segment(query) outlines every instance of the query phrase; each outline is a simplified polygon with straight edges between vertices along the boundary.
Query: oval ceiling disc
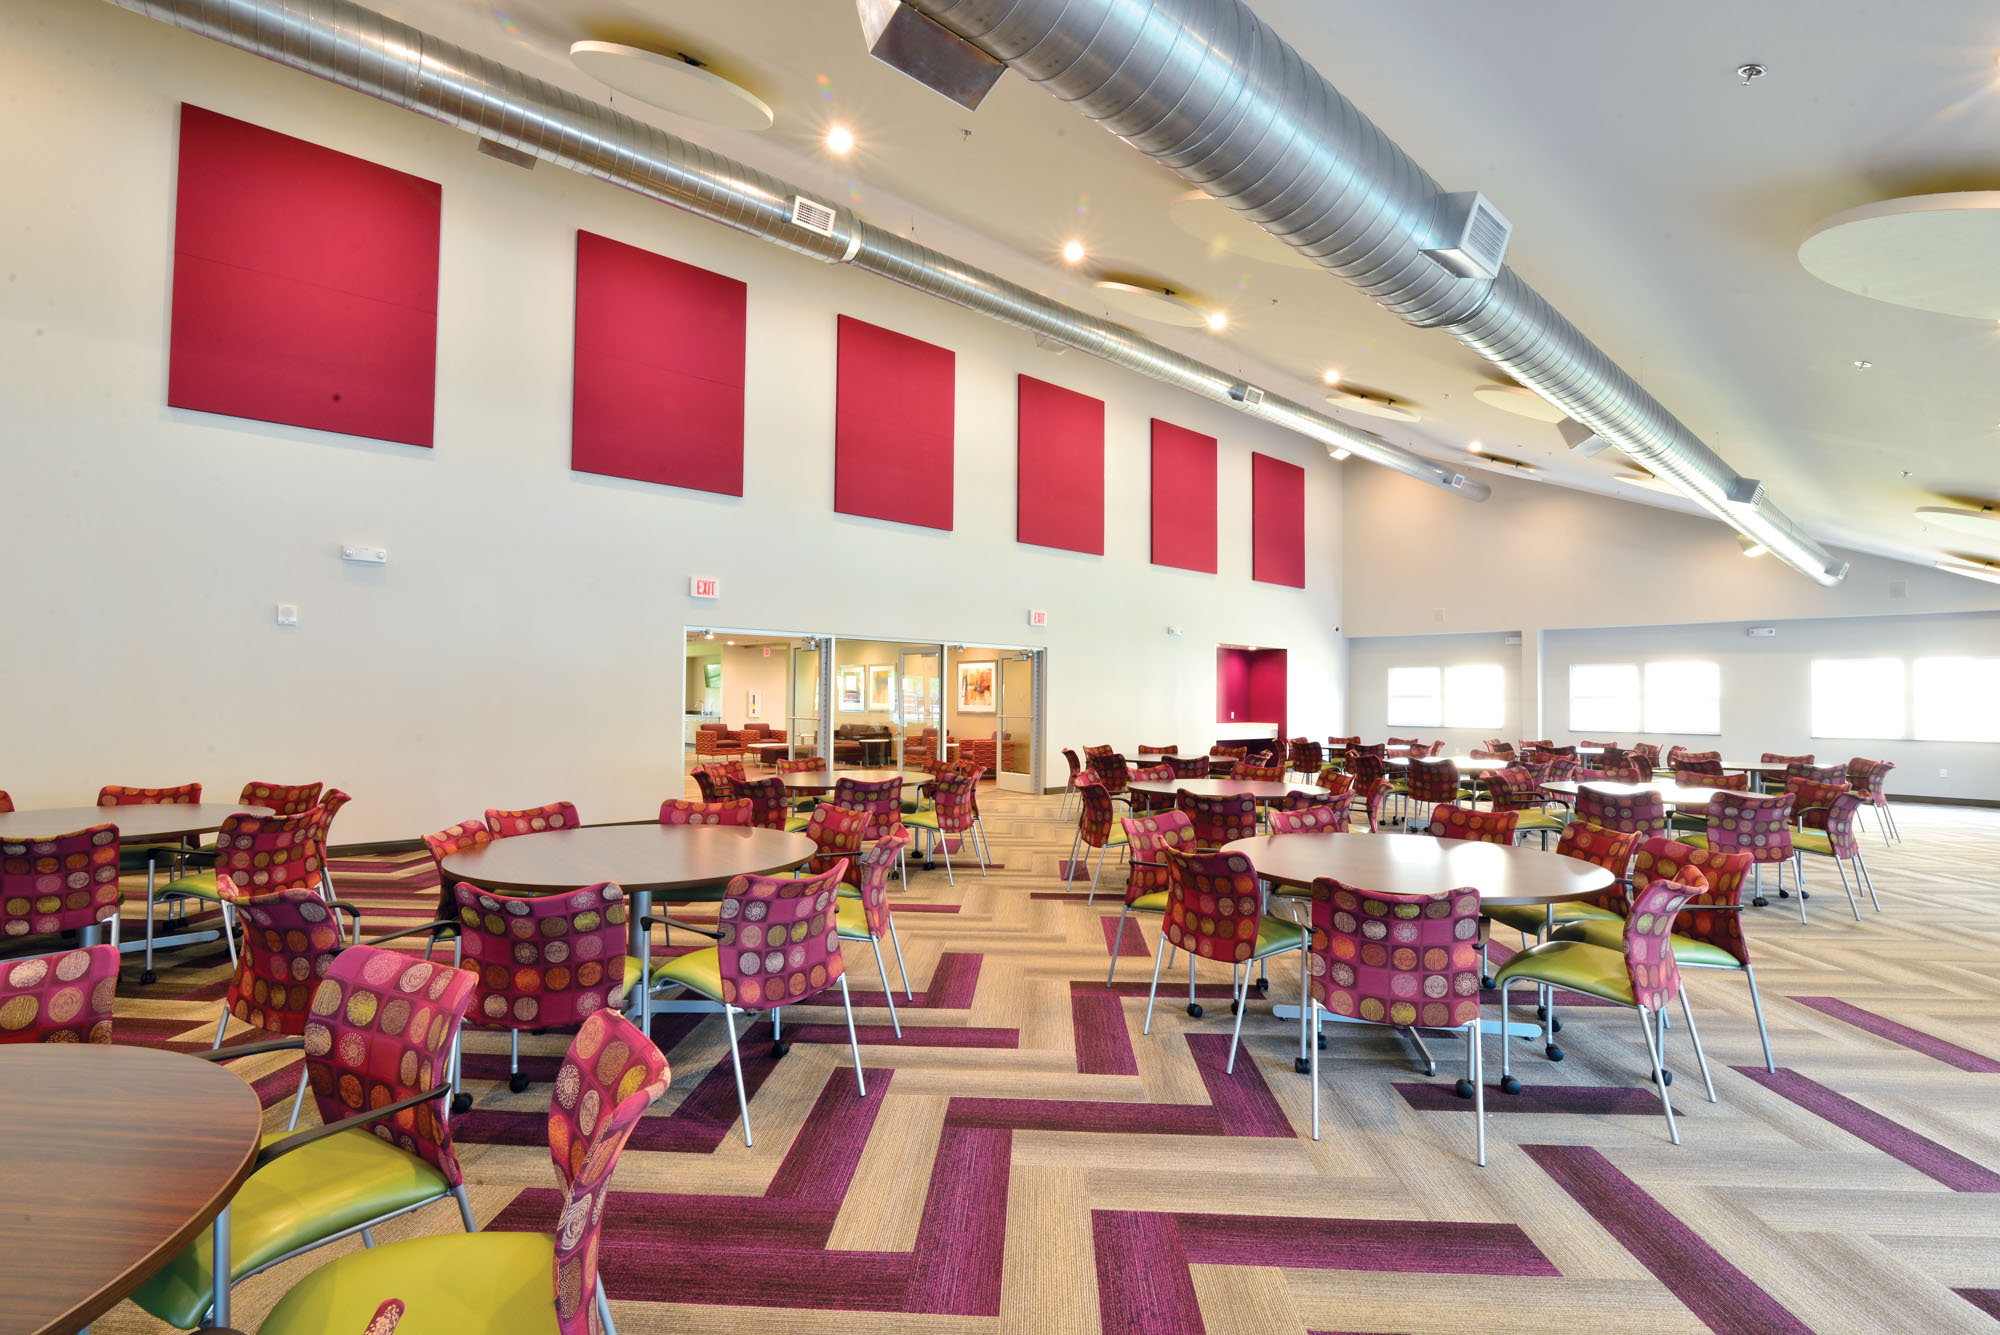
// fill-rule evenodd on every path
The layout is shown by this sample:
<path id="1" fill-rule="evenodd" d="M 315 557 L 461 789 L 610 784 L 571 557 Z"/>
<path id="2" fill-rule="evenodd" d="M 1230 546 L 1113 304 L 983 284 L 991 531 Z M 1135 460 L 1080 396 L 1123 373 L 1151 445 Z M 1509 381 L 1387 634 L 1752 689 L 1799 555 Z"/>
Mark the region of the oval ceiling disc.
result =
<path id="1" fill-rule="evenodd" d="M 620 44 L 595 41 L 578 41 L 570 47 L 570 57 L 580 70 L 617 91 L 657 108 L 703 122 L 732 129 L 759 131 L 770 129 L 775 119 L 770 107 L 743 87 L 686 60 Z"/>
<path id="2" fill-rule="evenodd" d="M 1213 256 L 1222 253 L 1233 254 L 1248 260 L 1301 269 L 1316 269 L 1320 267 L 1310 258 L 1262 228 L 1222 201 L 1197 190 L 1180 194 L 1169 207 L 1169 217 L 1178 228 L 1203 243 Z"/>
<path id="3" fill-rule="evenodd" d="M 1474 388 L 1473 395 L 1481 403 L 1521 417 L 1548 423 L 1563 421 L 1567 414 L 1561 409 L 1528 388 L 1510 385 L 1486 384 Z"/>
<path id="4" fill-rule="evenodd" d="M 1992 541 L 2000 541 L 2000 509 L 1935 506 L 1921 506 L 1914 509 L 1914 517 L 1926 525 L 1940 527 Z"/>
<path id="5" fill-rule="evenodd" d="M 1193 303 L 1163 289 L 1131 281 L 1106 279 L 1095 282 L 1094 289 L 1106 303 L 1122 313 L 1145 320 L 1184 327 L 1206 327 L 1207 314 Z"/>
<path id="6" fill-rule="evenodd" d="M 1399 421 L 1412 422 L 1420 419 L 1420 415 L 1415 408 L 1394 400 L 1340 391 L 1332 391 L 1325 395 L 1325 401 L 1335 407 L 1375 417 Z"/>
<path id="7" fill-rule="evenodd" d="M 1905 197 L 1863 206 L 1823 220 L 1802 241 L 1798 253 L 1802 266 L 1823 281 L 1858 295 L 1931 312 L 1988 320 L 2000 320 L 2000 266 L 1993 259 L 2000 251 L 2000 190 Z"/>

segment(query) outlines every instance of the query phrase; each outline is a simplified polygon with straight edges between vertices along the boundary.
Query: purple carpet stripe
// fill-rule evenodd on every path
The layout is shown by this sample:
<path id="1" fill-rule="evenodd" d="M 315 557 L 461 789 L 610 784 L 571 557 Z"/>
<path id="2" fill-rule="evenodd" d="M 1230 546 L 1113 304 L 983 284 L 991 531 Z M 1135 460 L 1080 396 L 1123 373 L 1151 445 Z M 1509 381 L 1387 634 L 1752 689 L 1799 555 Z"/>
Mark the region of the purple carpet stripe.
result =
<path id="1" fill-rule="evenodd" d="M 2000 1073 L 2000 1061 L 1899 1023 L 1836 998 L 1820 996 L 1794 996 L 1790 999 L 1846 1023 L 1965 1071 L 1980 1073 Z"/>
<path id="2" fill-rule="evenodd" d="M 1719 1335 L 1811 1335 L 1810 1329 L 1597 1151 L 1588 1147 L 1523 1145 L 1522 1150 L 1693 1313 Z"/>
<path id="3" fill-rule="evenodd" d="M 946 1127 L 942 1133 L 915 1245 L 906 1309 L 915 1312 L 988 1317 L 999 1316 L 1012 1134 L 1005 1129 Z"/>
<path id="4" fill-rule="evenodd" d="M 871 1089 L 866 1097 L 857 1092 L 851 1071 L 831 1071 L 820 1095 L 766 1191 L 767 1198 L 809 1203 L 836 1211 L 849 1190 L 852 1178 L 894 1075 L 891 1070 L 864 1068 L 863 1074 Z"/>
<path id="5" fill-rule="evenodd" d="M 1185 1255 L 1190 1263 L 1374 1272 L 1555 1278 L 1561 1274 L 1518 1225 L 1420 1220 L 1340 1219 L 1188 1214 L 1179 1216 Z"/>
<path id="6" fill-rule="evenodd" d="M 947 1105 L 946 1126 L 1098 1133 L 1292 1138 L 1295 1133 L 1250 1057 L 1240 1054 L 1234 1075 L 1224 1073 L 1228 1036 L 1196 1033 L 1187 1040 L 1212 1102 L 1202 1105 L 1073 1100 L 997 1099 L 954 1096 Z"/>
<path id="7" fill-rule="evenodd" d="M 2000 1193 L 2000 1174 L 1786 1067 L 1770 1074 L 1760 1066 L 1738 1066 L 1735 1070 L 1957 1192 Z"/>
<path id="8" fill-rule="evenodd" d="M 855 1031 L 860 1043 L 913 1047 L 1019 1049 L 1019 1029 L 1003 1027 L 985 1027 L 921 1026 L 904 1023 L 900 1039 L 889 1024 L 857 1024 Z M 844 1020 L 836 1023 L 785 1024 L 783 1032 L 785 1041 L 848 1046 L 849 1036 Z M 769 1028 L 760 1024 L 753 1032 L 757 1042 L 769 1042 L 771 1037 Z"/>
<path id="9" fill-rule="evenodd" d="M 1163 969 L 1159 985 L 1159 1006 L 1185 1006 L 1187 994 L 1184 957 L 1176 957 L 1181 970 L 1177 976 Z M 1150 976 L 1144 981 L 1129 981 L 1115 982 L 1106 990 L 1122 998 L 1146 998 L 1152 987 Z M 1235 990 L 1227 983 L 1199 983 L 1196 989 L 1197 999 L 1233 999 Z"/>
<path id="10" fill-rule="evenodd" d="M 2000 1289 L 1987 1289 L 1960 1288 L 1953 1290 L 1956 1294 L 1996 1321 L 2000 1321 Z"/>
<path id="11" fill-rule="evenodd" d="M 1122 919 L 1123 931 L 1121 936 L 1119 930 L 1121 917 L 1102 916 L 1099 920 L 1105 936 L 1107 954 L 1111 953 L 1113 942 L 1117 941 L 1117 954 L 1120 959 L 1135 958 L 1142 959 L 1151 958 L 1151 953 L 1138 922 L 1128 917 Z"/>
<path id="12" fill-rule="evenodd" d="M 1138 1075 L 1138 1068 L 1122 1001 L 1115 993 L 1088 983 L 1073 982 L 1071 986 L 1072 1019 L 1078 1073 L 1083 1074 Z"/>
<path id="13" fill-rule="evenodd" d="M 923 995 L 923 1004 L 932 1009 L 966 1009 L 971 1006 L 979 979 L 983 957 L 980 953 L 945 952 L 940 955 L 929 986 Z"/>
<path id="14" fill-rule="evenodd" d="M 1093 896 L 1087 891 L 1048 892 L 1040 891 L 1030 892 L 1028 898 L 1032 900 L 1060 901 L 1081 903 L 1094 902 L 1096 898 L 1112 895 L 1110 902 L 1116 906 L 1119 897 L 1111 891 L 1100 890 L 1099 896 Z"/>
<path id="15" fill-rule="evenodd" d="M 1230 1040 L 1225 1034 L 1189 1034 L 1186 1041 L 1227 1135 L 1250 1137 L 1293 1137 L 1295 1133 L 1249 1053 L 1239 1050 L 1233 1075 L 1225 1071 Z"/>
<path id="16" fill-rule="evenodd" d="M 1656 1093 L 1632 1087 L 1569 1086 L 1523 1086 L 1519 1095 L 1503 1095 L 1495 1088 L 1489 1089 L 1486 1106 L 1489 1113 L 1661 1116 L 1662 1106 Z M 1398 1082 L 1393 1085 L 1408 1106 L 1420 1111 L 1470 1112 L 1471 1102 L 1457 1096 L 1452 1085 L 1417 1082 Z M 1686 1109 L 1676 1108 L 1677 1117 L 1687 1117 Z"/>
<path id="17" fill-rule="evenodd" d="M 1098 1280 L 1101 1328 L 1108 1335 L 1204 1335 L 1205 1330 L 1175 1215 L 1161 1213 L 1093 1210 L 1092 1215 L 1093 1251 Z"/>

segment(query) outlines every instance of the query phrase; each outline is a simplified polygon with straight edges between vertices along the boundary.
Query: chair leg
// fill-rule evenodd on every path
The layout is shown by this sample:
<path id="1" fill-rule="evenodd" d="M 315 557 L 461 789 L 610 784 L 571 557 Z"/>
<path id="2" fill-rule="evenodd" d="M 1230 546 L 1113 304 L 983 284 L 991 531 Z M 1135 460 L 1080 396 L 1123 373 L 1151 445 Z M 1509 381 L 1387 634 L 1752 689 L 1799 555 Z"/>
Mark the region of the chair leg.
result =
<path id="1" fill-rule="evenodd" d="M 976 846 L 982 877 L 987 875 L 987 865 L 989 854 L 986 844 L 982 818 L 975 818 L 972 828 L 972 832 L 976 837 Z"/>
<path id="2" fill-rule="evenodd" d="M 1149 994 L 1147 1010 L 1142 1032 L 1148 1036 L 1158 988 L 1161 968 L 1166 958 L 1168 951 L 1163 940 L 1161 950 L 1157 952 L 1155 969 Z"/>
<path id="3" fill-rule="evenodd" d="M 1412 1026 L 1401 1031 L 1415 1046 L 1425 1066 L 1426 1076 L 1435 1075 L 1437 1065 L 1419 1031 Z"/>
<path id="4" fill-rule="evenodd" d="M 1712 1104 L 1718 1101 L 1703 1048 L 1700 1041 L 1697 1026 L 1693 1019 L 1684 980 L 1680 997 L 1684 1017 L 1688 1025 L 1690 1040 L 1696 1055 L 1698 1066 L 1704 1079 L 1708 1099 Z"/>
<path id="5" fill-rule="evenodd" d="M 891 917 L 888 924 L 888 928 L 893 951 L 898 961 L 899 969 L 906 992 L 906 1000 L 913 1002 L 914 996 L 900 947 L 893 918 Z"/>
<path id="6" fill-rule="evenodd" d="M 291 1108 L 288 1123 L 288 1130 L 296 1130 L 308 1081 L 308 1068 L 302 1060 L 299 1084 Z"/>
<path id="7" fill-rule="evenodd" d="M 1243 1016 L 1247 1008 L 1247 995 L 1250 988 L 1249 969 L 1247 965 L 1235 971 L 1241 975 L 1240 981 L 1233 979 L 1236 998 L 1234 1022 L 1230 1047 L 1225 1069 L 1226 1074 L 1233 1074 L 1234 1061 L 1238 1050 Z"/>
<path id="8" fill-rule="evenodd" d="M 1483 1069 L 1483 1051 L 1480 1022 L 1475 1019 L 1465 1027 L 1468 1052 L 1469 1075 L 1472 1080 L 1475 1110 L 1477 1161 L 1482 1168 L 1487 1163 Z"/>
<path id="9" fill-rule="evenodd" d="M 1309 1077 L 1311 1085 L 1311 1136 L 1314 1141 L 1320 1140 L 1319 1075 L 1318 1043 L 1309 1041 L 1306 1045 L 1308 1049 Z M 1301 1022 L 1306 1029 L 1316 1028 L 1319 1004 L 1316 1000 L 1309 1000 Z"/>
<path id="10" fill-rule="evenodd" d="M 232 969 L 237 965 L 237 952 L 232 911 L 230 905 L 226 902 L 221 905 L 221 915 L 223 930 Z"/>
<path id="11" fill-rule="evenodd" d="M 210 1323 L 217 1327 L 227 1327 L 230 1323 L 230 1297 L 232 1262 L 230 1223 L 230 1208 L 226 1206 L 215 1218 L 212 1227 L 211 1269 L 212 1273 Z"/>
<path id="12" fill-rule="evenodd" d="M 220 1048 L 226 1035 L 229 1021 L 231 1017 L 227 1002 L 225 1001 L 222 1006 L 222 1012 L 211 1048 L 212 1051 Z"/>
<path id="13" fill-rule="evenodd" d="M 1860 852 L 1857 841 L 1855 861 L 1858 877 L 1866 888 L 1875 911 L 1881 912 L 1880 905 L 1872 884 L 1872 874 L 1866 866 L 1865 861 Z"/>
<path id="14" fill-rule="evenodd" d="M 952 867 L 948 844 L 948 839 L 940 829 L 933 837 L 937 847 L 942 853 L 947 870 L 948 880 L 948 885 L 955 886 L 955 877 Z"/>
<path id="15" fill-rule="evenodd" d="M 847 980 L 844 970 L 840 979 L 843 996 L 843 1003 L 850 1040 L 850 1046 L 855 1064 L 855 1075 L 858 1092 L 862 1097 L 866 1096 L 865 1082 Z"/>
<path id="16" fill-rule="evenodd" d="M 900 1026 L 893 999 L 893 986 L 888 978 L 879 945 L 880 939 L 871 935 L 870 941 L 877 963 L 879 975 L 882 981 L 885 998 L 892 1022 L 892 1028 L 897 1038 L 901 1038 Z"/>
<path id="17" fill-rule="evenodd" d="M 1081 826 L 1080 823 L 1073 838 L 1072 846 L 1068 860 L 1063 865 L 1063 881 L 1066 886 L 1075 879 L 1076 859 L 1081 843 Z"/>
<path id="18" fill-rule="evenodd" d="M 1091 881 L 1091 886 L 1087 902 L 1094 902 L 1094 896 L 1103 867 L 1106 854 L 1109 846 L 1108 841 L 1107 844 L 1099 847 L 1098 857 Z"/>
<path id="19" fill-rule="evenodd" d="M 1113 935 L 1111 946 L 1111 957 L 1110 968 L 1107 974 L 1107 987 L 1111 986 L 1115 977 L 1115 970 L 1119 955 L 1119 949 L 1122 942 L 1122 936 L 1123 928 L 1129 916 L 1130 908 L 1129 903 L 1121 913 L 1117 930 Z"/>
<path id="20" fill-rule="evenodd" d="M 153 957 L 155 934 L 155 899 L 156 855 L 149 855 L 146 885 L 145 956 L 142 984 L 155 981 L 154 961 Z"/>
<path id="21" fill-rule="evenodd" d="M 1661 1095 L 1664 1113 L 1668 1124 L 1672 1141 L 1676 1145 L 1680 1144 L 1661 1057 L 1655 1021 L 1652 1014 L 1642 1005 L 1638 1010 L 1652 1063 L 1655 1081 Z"/>
<path id="22" fill-rule="evenodd" d="M 1765 1057 L 1767 1072 L 1775 1073 L 1775 1066 L 1769 1038 L 1753 968 L 1746 963 L 1743 968 L 1749 987 L 1753 1008 Z"/>
<path id="23" fill-rule="evenodd" d="M 1187 958 L 1188 974 L 1188 997 L 1187 1010 L 1190 1017 L 1199 1018 L 1202 1013 L 1202 1008 L 1196 1000 L 1195 955 L 1193 950 L 1183 952 Z"/>
<path id="24" fill-rule="evenodd" d="M 457 1203 L 461 1216 L 466 1233 L 473 1233 L 478 1231 L 465 1186 L 462 1183 L 452 1189 L 452 1194 Z"/>
<path id="25" fill-rule="evenodd" d="M 1843 862 L 1839 857 L 1835 856 L 1833 861 L 1845 892 L 1849 900 L 1851 912 L 1855 921 L 1859 922 L 1858 901 L 1851 885 Z M 1859 872 L 1857 867 L 1856 879 L 1859 879 Z"/>
<path id="26" fill-rule="evenodd" d="M 364 1248 L 372 1249 L 376 1245 L 372 1228 L 363 1227 L 360 1231 L 360 1235 Z"/>
<path id="27" fill-rule="evenodd" d="M 595 1302 L 599 1319 L 607 1335 L 618 1335 L 600 1275 L 596 1288 Z"/>
<path id="28" fill-rule="evenodd" d="M 754 1146 L 753 1142 L 745 1088 L 742 1076 L 739 1047 L 733 1018 L 736 1011 L 734 1007 L 725 1004 L 724 1009 L 725 1030 L 728 1038 L 741 1114 L 743 1119 L 746 1149 Z"/>

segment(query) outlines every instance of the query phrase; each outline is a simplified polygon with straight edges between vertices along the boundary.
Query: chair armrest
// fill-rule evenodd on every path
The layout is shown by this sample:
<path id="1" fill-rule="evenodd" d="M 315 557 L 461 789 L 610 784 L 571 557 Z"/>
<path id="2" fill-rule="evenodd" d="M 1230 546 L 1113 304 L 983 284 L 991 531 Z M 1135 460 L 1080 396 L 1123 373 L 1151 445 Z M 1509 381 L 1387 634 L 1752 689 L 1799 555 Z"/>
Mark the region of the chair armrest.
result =
<path id="1" fill-rule="evenodd" d="M 434 941 L 440 936 L 458 933 L 461 929 L 458 921 L 441 919 L 429 923 L 370 938 L 362 944 L 377 946 L 389 942 L 422 934 L 429 933 Z"/>
<path id="2" fill-rule="evenodd" d="M 672 928 L 679 928 L 690 933 L 718 941 L 722 939 L 720 933 L 706 930 L 698 926 L 663 915 L 659 916 L 647 915 L 640 919 L 641 926 L 649 932 L 653 926 L 662 925 Z"/>
<path id="3" fill-rule="evenodd" d="M 452 1087 L 448 1082 L 430 1091 L 416 1094 L 338 1121 L 298 1132 L 261 1150 L 253 1164 L 253 1172 L 291 1152 L 328 1137 L 371 1123 L 391 1114 L 430 1100 L 451 1095 Z"/>
<path id="4" fill-rule="evenodd" d="M 303 1039 L 299 1037 L 289 1037 L 236 1045 L 204 1051 L 198 1051 L 188 1054 L 202 1060 L 222 1061 L 277 1051 L 292 1050 L 303 1050 Z"/>

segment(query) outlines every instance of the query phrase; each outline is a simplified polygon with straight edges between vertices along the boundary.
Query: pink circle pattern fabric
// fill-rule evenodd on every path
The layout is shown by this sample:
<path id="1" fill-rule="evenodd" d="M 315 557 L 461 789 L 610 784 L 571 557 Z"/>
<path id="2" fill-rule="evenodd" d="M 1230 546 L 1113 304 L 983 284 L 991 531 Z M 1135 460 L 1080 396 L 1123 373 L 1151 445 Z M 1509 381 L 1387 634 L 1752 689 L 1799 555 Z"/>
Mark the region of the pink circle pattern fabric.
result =
<path id="1" fill-rule="evenodd" d="M 480 1027 L 501 1029 L 562 1028 L 575 1025 L 602 1009 L 617 1009 L 623 992 L 628 910 L 623 890 L 615 884 L 601 883 L 554 895 L 510 896 L 461 882 L 456 886 L 464 966 L 478 971 L 472 1022 Z"/>
<path id="2" fill-rule="evenodd" d="M 291 887 L 256 896 L 245 893 L 227 871 L 217 875 L 219 897 L 234 908 L 243 928 L 243 946 L 224 1001 L 230 1015 L 260 1029 L 284 1035 L 301 1035 L 307 1024 L 309 1007 L 319 982 L 325 978 L 342 941 L 339 927 L 317 888 Z"/>
<path id="3" fill-rule="evenodd" d="M 753 799 L 746 797 L 713 802 L 676 798 L 666 799 L 660 808 L 659 823 L 664 826 L 705 825 L 728 827 L 748 827 L 753 825 L 757 807 Z"/>
<path id="4" fill-rule="evenodd" d="M 485 813 L 486 824 L 497 839 L 561 829 L 575 829 L 580 823 L 577 809 L 568 801 L 557 801 L 535 808 L 516 810 L 488 809 Z"/>
<path id="5" fill-rule="evenodd" d="M 102 824 L 71 833 L 44 838 L 0 841 L 0 938 L 38 935 L 87 928 L 117 914 L 121 894 L 118 883 L 119 835 L 115 824 Z"/>
<path id="6" fill-rule="evenodd" d="M 47 955 L 0 962 L 0 1045 L 34 1043 L 84 1043 L 107 1044 L 112 1042 L 112 1010 L 121 954 L 113 945 L 106 944 Z"/>
<path id="7" fill-rule="evenodd" d="M 850 873 L 847 859 L 841 859 L 823 873 L 803 878 L 778 878 L 750 875 L 736 877 L 730 882 L 718 912 L 718 953 L 723 1001 L 747 1010 L 763 1010 L 800 1003 L 841 979 L 844 969 L 837 933 L 837 885 Z"/>
<path id="8" fill-rule="evenodd" d="M 1234 965 L 1251 959 L 1264 914 L 1260 882 L 1250 860 L 1239 853 L 1184 853 L 1166 850 L 1169 895 L 1164 934 L 1169 942 L 1193 955 Z"/>
<path id="9" fill-rule="evenodd" d="M 1479 895 L 1470 886 L 1429 895 L 1399 895 L 1351 887 L 1331 878 L 1320 878 L 1312 887 L 1311 995 L 1334 1014 L 1387 1025 L 1456 1028 L 1480 1018 Z"/>

